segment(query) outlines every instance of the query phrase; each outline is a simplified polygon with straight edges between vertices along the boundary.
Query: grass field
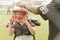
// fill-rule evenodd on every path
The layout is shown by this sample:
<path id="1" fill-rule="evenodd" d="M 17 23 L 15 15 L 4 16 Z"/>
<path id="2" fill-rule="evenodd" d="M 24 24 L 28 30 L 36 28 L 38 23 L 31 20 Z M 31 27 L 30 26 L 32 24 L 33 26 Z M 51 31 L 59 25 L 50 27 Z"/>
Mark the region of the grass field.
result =
<path id="1" fill-rule="evenodd" d="M 37 18 L 41 24 L 41 26 L 36 27 L 38 26 L 35 27 L 36 31 L 36 40 L 47 40 L 49 32 L 48 27 L 49 29 L 48 25 L 48 21 L 49 20 L 45 21 L 38 15 L 35 15 L 33 14 L 28 16 L 31 18 Z M 8 32 L 6 26 L 6 25 L 9 19 L 10 15 L 5 15 L 7 14 L 3 15 L 0 15 L 0 40 L 13 40 L 13 35 L 11 38 L 8 34 Z"/>

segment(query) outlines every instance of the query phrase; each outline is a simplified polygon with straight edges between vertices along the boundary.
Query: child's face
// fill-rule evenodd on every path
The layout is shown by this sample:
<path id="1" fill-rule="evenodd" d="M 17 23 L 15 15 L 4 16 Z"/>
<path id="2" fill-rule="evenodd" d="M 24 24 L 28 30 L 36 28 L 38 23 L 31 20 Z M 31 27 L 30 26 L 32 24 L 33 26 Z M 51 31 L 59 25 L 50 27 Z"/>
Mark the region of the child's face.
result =
<path id="1" fill-rule="evenodd" d="M 16 18 L 18 21 L 22 21 L 25 14 L 20 12 L 15 12 L 16 14 Z"/>

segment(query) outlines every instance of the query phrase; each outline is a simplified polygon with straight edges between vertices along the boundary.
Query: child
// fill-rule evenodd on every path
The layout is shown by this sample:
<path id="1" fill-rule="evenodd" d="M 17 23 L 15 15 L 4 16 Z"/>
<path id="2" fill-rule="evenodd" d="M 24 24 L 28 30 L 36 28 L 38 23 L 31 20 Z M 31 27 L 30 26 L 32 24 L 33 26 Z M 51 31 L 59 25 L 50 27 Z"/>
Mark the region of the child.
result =
<path id="1" fill-rule="evenodd" d="M 12 15 L 10 21 L 8 25 L 8 31 L 10 36 L 12 36 L 14 34 L 15 35 L 14 40 L 31 40 L 31 35 L 35 35 L 35 33 L 36 33 L 34 28 L 33 27 L 36 23 L 37 25 L 36 21 L 35 24 L 33 23 L 34 21 L 32 22 L 28 20 L 28 11 L 26 9 L 17 7 L 18 8 L 13 9 L 12 11 Z M 39 23 L 38 22 L 38 24 L 39 24 Z M 13 31 L 13 29 L 14 29 L 14 30 Z"/>

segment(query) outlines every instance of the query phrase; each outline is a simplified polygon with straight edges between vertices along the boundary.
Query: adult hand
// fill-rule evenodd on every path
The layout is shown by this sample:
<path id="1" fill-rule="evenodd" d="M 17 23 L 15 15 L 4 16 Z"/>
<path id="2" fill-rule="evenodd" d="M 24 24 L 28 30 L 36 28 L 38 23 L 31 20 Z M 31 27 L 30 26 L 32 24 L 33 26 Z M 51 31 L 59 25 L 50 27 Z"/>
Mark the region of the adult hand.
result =
<path id="1" fill-rule="evenodd" d="M 16 5 L 22 7 L 26 6 L 25 5 L 25 3 L 17 2 Z"/>

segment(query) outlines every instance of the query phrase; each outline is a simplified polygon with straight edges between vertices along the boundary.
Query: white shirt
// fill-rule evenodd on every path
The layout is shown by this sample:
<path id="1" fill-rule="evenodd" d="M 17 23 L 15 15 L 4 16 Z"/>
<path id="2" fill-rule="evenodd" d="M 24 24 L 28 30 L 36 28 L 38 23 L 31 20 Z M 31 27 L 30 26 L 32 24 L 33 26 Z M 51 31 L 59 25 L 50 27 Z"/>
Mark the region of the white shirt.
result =
<path id="1" fill-rule="evenodd" d="M 31 40 L 31 36 L 25 35 L 20 35 L 22 36 L 18 36 L 14 39 L 17 40 Z"/>

